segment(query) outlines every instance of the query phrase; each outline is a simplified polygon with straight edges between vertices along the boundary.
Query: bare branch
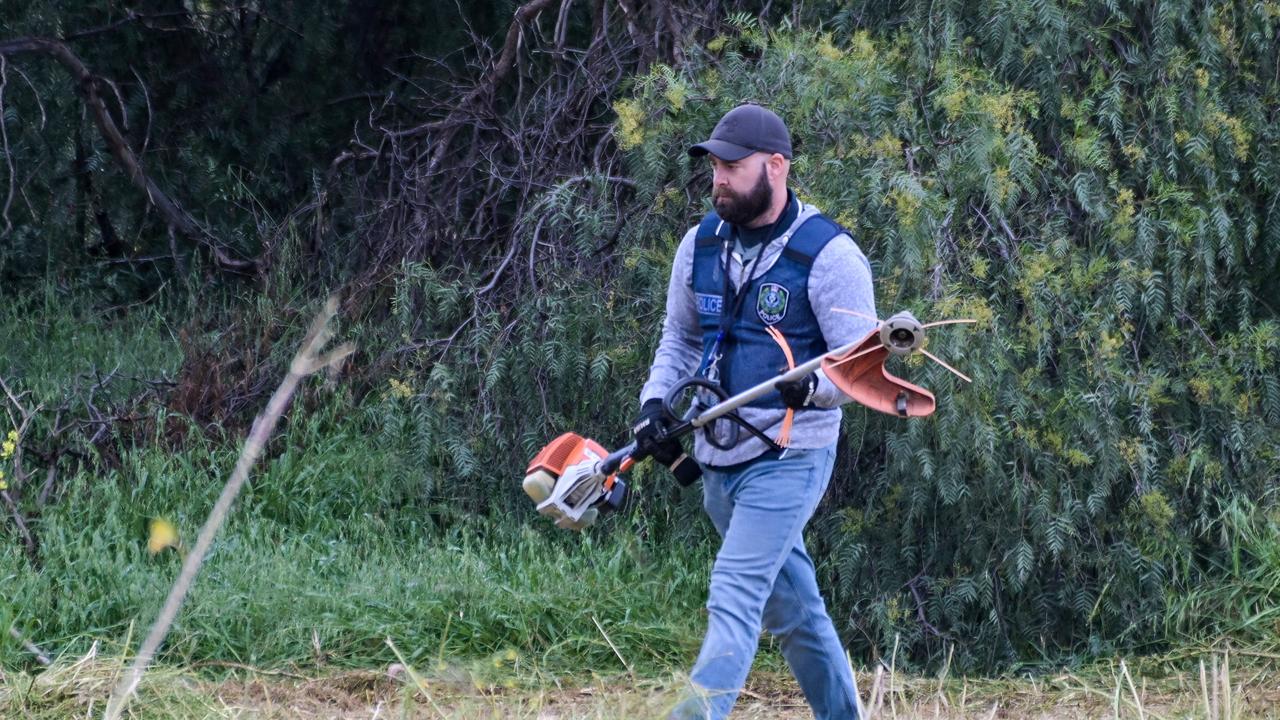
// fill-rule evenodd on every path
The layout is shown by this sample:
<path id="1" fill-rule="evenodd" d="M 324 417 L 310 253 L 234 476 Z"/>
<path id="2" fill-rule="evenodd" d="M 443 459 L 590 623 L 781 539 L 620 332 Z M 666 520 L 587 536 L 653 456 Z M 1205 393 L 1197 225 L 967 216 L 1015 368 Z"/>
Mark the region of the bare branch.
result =
<path id="1" fill-rule="evenodd" d="M 31 91 L 41 115 L 41 120 L 39 130 L 43 132 L 47 122 L 47 117 L 45 109 L 39 93 L 30 79 L 22 69 L 15 66 L 13 69 L 22 77 Z"/>
<path id="2" fill-rule="evenodd" d="M 126 707 L 147 668 L 171 627 L 199 570 L 237 495 L 257 461 L 302 379 L 320 369 L 335 367 L 354 350 L 348 343 L 326 354 L 322 352 L 332 335 L 330 323 L 338 308 L 338 298 L 331 297 L 317 316 L 293 361 L 286 376 L 269 400 L 263 413 L 255 420 L 235 468 L 201 529 L 196 542 L 184 561 L 182 569 L 153 625 L 143 643 L 128 673 L 122 677 L 110 696 L 104 717 L 108 720 L 117 720 Z"/>
<path id="3" fill-rule="evenodd" d="M 446 139 L 439 143 L 428 174 L 439 164 L 439 160 L 447 149 L 448 142 L 459 123 L 458 116 L 469 110 L 478 99 L 493 90 L 510 72 L 514 65 L 517 48 L 525 24 L 532 21 L 556 0 L 532 0 L 515 11 L 513 21 L 508 29 L 501 53 L 483 79 L 468 93 L 463 97 L 449 117 L 444 120 L 419 126 L 394 134 L 398 138 L 411 137 L 442 128 L 449 129 Z"/>
<path id="4" fill-rule="evenodd" d="M 148 149 L 152 123 L 153 113 L 149 91 L 145 82 L 139 73 L 131 65 L 130 70 L 134 75 L 142 91 L 147 109 L 147 121 L 145 130 L 143 136 L 142 146 L 140 150 L 140 154 L 145 155 Z"/>
<path id="5" fill-rule="evenodd" d="M 68 46 L 60 41 L 43 38 L 26 37 L 0 43 L 0 56 L 9 56 L 27 53 L 43 54 L 54 58 L 71 74 L 104 139 L 131 181 L 146 194 L 149 201 L 182 235 L 205 243 L 221 266 L 232 269 L 247 270 L 257 266 L 254 262 L 231 258 L 202 227 L 161 189 L 144 171 L 141 163 L 116 125 L 98 90 L 98 80 Z"/>
<path id="6" fill-rule="evenodd" d="M 16 175 L 8 140 L 6 124 L 4 120 L 5 115 L 4 98 L 4 91 L 7 84 L 7 59 L 0 54 L 0 139 L 9 172 L 9 183 L 8 190 L 0 215 L 3 219 L 5 227 L 0 236 L 6 236 L 11 232 L 13 226 L 9 214 L 16 186 Z"/>

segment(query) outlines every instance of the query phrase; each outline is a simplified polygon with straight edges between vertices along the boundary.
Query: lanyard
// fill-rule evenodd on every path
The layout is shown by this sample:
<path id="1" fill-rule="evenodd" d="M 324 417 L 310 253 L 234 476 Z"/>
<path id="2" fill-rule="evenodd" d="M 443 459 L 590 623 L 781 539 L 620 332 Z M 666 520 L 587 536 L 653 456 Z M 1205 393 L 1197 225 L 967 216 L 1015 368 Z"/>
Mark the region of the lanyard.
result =
<path id="1" fill-rule="evenodd" d="M 755 271 L 764 255 L 768 244 L 772 242 L 778 225 L 787 213 L 785 207 L 772 224 L 760 250 L 748 266 L 744 267 L 745 276 L 735 293 L 730 277 L 732 239 L 738 236 L 738 228 L 734 225 L 731 237 L 725 239 L 722 250 L 723 264 L 722 270 L 723 278 L 721 312 L 717 335 L 705 360 L 701 373 L 714 383 L 719 381 L 719 362 L 723 356 L 721 349 L 724 343 L 730 338 L 732 326 L 741 311 L 750 286 L 755 278 Z"/>

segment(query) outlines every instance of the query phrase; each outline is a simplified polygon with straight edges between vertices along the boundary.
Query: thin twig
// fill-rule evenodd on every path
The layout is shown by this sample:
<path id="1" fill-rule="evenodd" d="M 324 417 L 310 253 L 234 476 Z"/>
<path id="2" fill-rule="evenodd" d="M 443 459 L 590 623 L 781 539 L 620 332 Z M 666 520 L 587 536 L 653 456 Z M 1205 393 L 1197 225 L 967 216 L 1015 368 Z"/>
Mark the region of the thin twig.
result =
<path id="1" fill-rule="evenodd" d="M 9 145 L 6 126 L 4 119 L 4 91 L 7 84 L 7 59 L 0 54 L 0 140 L 2 140 L 3 151 L 9 171 L 9 182 L 8 191 L 0 215 L 3 219 L 5 227 L 0 236 L 6 236 L 11 232 L 13 226 L 9 214 L 9 210 L 13 200 L 16 183 L 16 174 Z"/>
<path id="2" fill-rule="evenodd" d="M 124 710 L 175 619 L 196 576 L 235 498 L 267 443 L 302 378 L 326 367 L 336 367 L 354 348 L 346 343 L 324 356 L 320 353 L 331 337 L 329 323 L 338 308 L 338 299 L 331 296 L 314 321 L 286 376 L 270 399 L 263 414 L 256 418 L 234 470 L 204 524 L 156 620 L 141 647 L 130 670 L 112 692 L 104 717 L 108 720 L 117 720 Z"/>
<path id="3" fill-rule="evenodd" d="M 433 708 L 441 718 L 447 718 L 442 709 L 438 706 L 429 690 L 425 681 L 416 671 L 395 645 L 389 637 L 385 639 L 386 645 L 390 648 L 400 662 L 402 666 L 413 681 L 416 687 L 421 691 Z"/>
<path id="4" fill-rule="evenodd" d="M 592 614 L 591 619 L 598 629 L 615 655 L 627 670 L 634 683 L 635 675 L 633 667 L 628 663 L 622 655 L 617 647 L 612 641 L 596 617 Z"/>
<path id="5" fill-rule="evenodd" d="M 52 662 L 48 655 L 16 629 L 16 627 L 10 626 L 9 631 L 10 636 L 20 643 L 28 652 L 35 656 L 38 662 L 45 666 L 49 666 Z"/>

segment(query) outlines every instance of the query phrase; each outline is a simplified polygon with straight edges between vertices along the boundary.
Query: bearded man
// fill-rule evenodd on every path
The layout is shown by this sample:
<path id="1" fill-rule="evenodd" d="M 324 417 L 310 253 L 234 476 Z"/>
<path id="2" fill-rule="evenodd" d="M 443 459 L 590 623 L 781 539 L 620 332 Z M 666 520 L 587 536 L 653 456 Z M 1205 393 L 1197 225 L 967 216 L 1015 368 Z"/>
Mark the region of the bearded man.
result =
<path id="1" fill-rule="evenodd" d="M 678 441 L 662 437 L 674 420 L 663 408 L 663 396 L 680 380 L 694 374 L 721 385 L 731 396 L 776 376 L 781 371 L 867 335 L 875 312 L 870 264 L 848 232 L 800 199 L 786 185 L 793 152 L 789 132 L 777 114 L 756 104 L 744 104 L 728 112 L 715 127 L 709 140 L 689 148 L 689 154 L 711 162 L 713 211 L 686 233 L 677 251 L 670 277 L 661 339 L 640 398 L 643 407 L 633 429 L 639 452 L 662 459 L 682 455 Z M 739 409 L 740 418 L 760 432 L 724 432 L 724 427 L 695 435 L 694 456 L 702 470 L 705 509 L 722 540 L 712 569 L 706 634 L 691 676 L 693 691 L 673 711 L 671 718 L 725 718 L 731 711 L 756 653 L 762 626 L 774 635 L 818 720 L 857 718 L 856 690 L 851 668 L 818 589 L 814 567 L 801 535 L 825 491 L 834 465 L 842 404 L 851 400 L 818 370 Z M 864 318 L 832 311 L 836 307 L 854 310 Z"/>

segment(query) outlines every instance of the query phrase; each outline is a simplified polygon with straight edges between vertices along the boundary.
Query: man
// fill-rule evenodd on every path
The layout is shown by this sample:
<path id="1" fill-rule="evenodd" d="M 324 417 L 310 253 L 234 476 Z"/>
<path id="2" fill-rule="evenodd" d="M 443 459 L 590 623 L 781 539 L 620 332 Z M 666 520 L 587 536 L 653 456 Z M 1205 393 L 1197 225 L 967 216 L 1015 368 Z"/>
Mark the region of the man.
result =
<path id="1" fill-rule="evenodd" d="M 811 206 L 800 202 L 786 186 L 792 153 L 789 131 L 778 115 L 756 104 L 735 107 L 718 122 L 709 141 L 689 147 L 690 156 L 708 158 L 713 172 L 713 212 L 685 234 L 672 265 L 661 341 L 641 396 L 642 410 L 634 430 L 639 449 L 663 459 L 681 455 L 675 440 L 662 441 L 662 432 L 672 420 L 662 410 L 662 397 L 679 379 L 695 374 L 719 383 L 731 395 L 757 384 L 794 365 L 865 336 L 873 326 L 868 320 L 832 311 L 838 306 L 875 318 L 869 263 L 850 236 Z M 784 655 L 818 720 L 857 718 L 855 682 L 844 651 L 818 590 L 813 563 L 806 551 L 801 534 L 825 490 L 832 471 L 841 413 L 838 406 L 850 399 L 819 372 L 789 383 L 738 411 L 772 443 L 748 432 L 698 432 L 693 455 L 703 469 L 704 507 L 723 541 L 714 563 L 708 601 L 708 629 L 691 677 L 697 691 L 674 710 L 672 718 L 725 718 L 743 686 L 758 645 L 761 625 L 777 637 Z"/>

